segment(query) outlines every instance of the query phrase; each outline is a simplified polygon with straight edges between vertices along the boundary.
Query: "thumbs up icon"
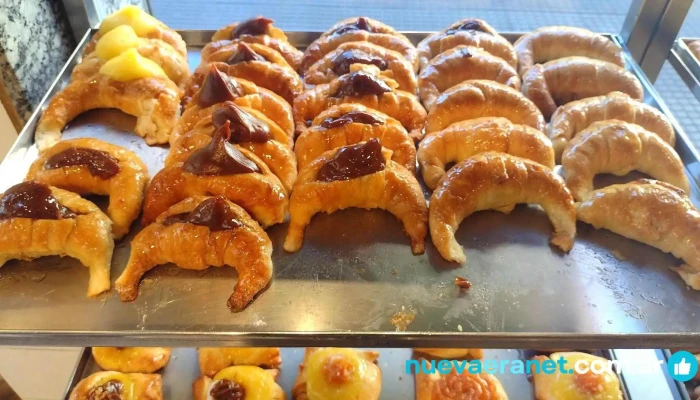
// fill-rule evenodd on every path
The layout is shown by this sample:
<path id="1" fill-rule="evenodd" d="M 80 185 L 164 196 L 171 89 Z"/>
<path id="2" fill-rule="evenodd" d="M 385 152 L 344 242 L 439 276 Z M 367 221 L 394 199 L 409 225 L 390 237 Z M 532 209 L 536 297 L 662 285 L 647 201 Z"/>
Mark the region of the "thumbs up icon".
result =
<path id="1" fill-rule="evenodd" d="M 684 382 L 688 381 L 694 378 L 698 371 L 698 361 L 694 355 L 686 351 L 678 351 L 671 356 L 668 360 L 668 371 L 672 378 L 677 381 Z"/>
<path id="2" fill-rule="evenodd" d="M 682 358 L 679 364 L 674 365 L 674 369 L 675 375 L 688 375 L 690 374 L 691 364 L 686 361 L 686 358 Z"/>

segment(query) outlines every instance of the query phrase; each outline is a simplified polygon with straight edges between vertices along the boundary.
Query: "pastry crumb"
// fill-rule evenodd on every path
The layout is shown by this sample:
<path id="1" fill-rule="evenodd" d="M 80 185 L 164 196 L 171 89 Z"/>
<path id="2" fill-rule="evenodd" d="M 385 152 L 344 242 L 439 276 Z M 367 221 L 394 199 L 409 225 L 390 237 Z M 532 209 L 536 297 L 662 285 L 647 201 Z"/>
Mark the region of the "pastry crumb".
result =
<path id="1" fill-rule="evenodd" d="M 416 311 L 411 307 L 409 305 L 408 309 L 403 305 L 400 310 L 396 311 L 392 316 L 390 320 L 391 324 L 395 327 L 397 332 L 404 332 L 408 326 L 412 323 L 416 315 Z"/>
<path id="2" fill-rule="evenodd" d="M 466 279 L 466 278 L 459 276 L 455 278 L 455 285 L 459 287 L 462 291 L 466 291 L 470 289 L 471 287 L 471 282 Z"/>
<path id="3" fill-rule="evenodd" d="M 397 276 L 398 274 L 398 272 L 394 267 L 391 272 L 391 273 L 393 276 Z"/>
<path id="4" fill-rule="evenodd" d="M 622 261 L 626 260 L 626 256 L 625 258 L 620 251 L 615 249 L 615 250 L 612 251 L 612 255 L 617 259 L 621 261 Z"/>
<path id="5" fill-rule="evenodd" d="M 457 327 L 458 331 L 462 332 L 463 330 L 463 328 L 461 324 L 457 324 L 459 325 Z"/>

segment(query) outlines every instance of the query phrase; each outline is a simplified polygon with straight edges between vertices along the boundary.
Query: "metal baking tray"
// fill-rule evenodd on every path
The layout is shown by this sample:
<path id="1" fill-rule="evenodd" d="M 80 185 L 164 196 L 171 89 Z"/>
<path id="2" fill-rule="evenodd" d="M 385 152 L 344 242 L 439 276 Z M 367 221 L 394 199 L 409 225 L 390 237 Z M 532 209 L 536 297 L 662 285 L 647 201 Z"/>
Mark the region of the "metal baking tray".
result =
<path id="1" fill-rule="evenodd" d="M 674 43 L 670 53 L 669 54 L 669 60 L 677 72 L 697 99 L 700 100 L 700 62 L 690 51 L 688 45 L 692 42 L 700 39 L 694 38 L 679 38 Z"/>
<path id="2" fill-rule="evenodd" d="M 679 400 L 696 400 L 700 399 L 700 395 L 696 394 L 696 390 L 700 390 L 700 382 L 693 380 L 686 382 L 675 381 L 671 379 L 669 374 L 669 381 L 675 388 L 679 395 Z M 673 353 L 667 349 L 661 350 L 661 351 L 667 363 Z"/>
<path id="3" fill-rule="evenodd" d="M 549 246 L 550 224 L 541 209 L 521 205 L 510 215 L 485 211 L 469 217 L 456 234 L 468 253 L 469 265 L 461 267 L 443 261 L 429 241 L 425 255 L 413 256 L 400 224 L 387 212 L 350 209 L 330 215 L 318 215 L 307 229 L 304 245 L 300 252 L 288 255 L 282 248 L 286 225 L 275 226 L 267 231 L 274 245 L 275 276 L 269 289 L 242 313 L 232 314 L 225 304 L 237 277 L 233 269 L 217 268 L 203 272 L 185 271 L 169 265 L 156 268 L 144 278 L 137 301 L 122 304 L 113 290 L 97 299 L 86 299 L 87 270 L 73 259 L 45 258 L 32 262 L 12 261 L 0 270 L 0 345 L 19 344 L 74 346 L 292 346 L 550 348 L 634 348 L 682 347 L 700 342 L 700 293 L 688 289 L 677 275 L 666 267 L 677 263 L 677 259 L 644 245 L 581 223 L 573 250 L 565 255 Z M 161 167 L 166 148 L 146 146 L 140 138 L 124 133 L 133 129 L 135 119 L 115 111 L 101 110 L 80 115 L 66 130 L 65 137 L 94 136 L 132 149 L 146 161 L 152 175 Z M 32 132 L 48 99 L 65 84 L 92 32 L 87 33 L 0 167 L 0 191 L 21 180 L 36 155 Z M 676 148 L 686 165 L 695 204 L 700 204 L 698 155 L 654 89 L 631 58 L 620 37 L 609 37 L 625 51 L 629 69 L 639 77 L 646 90 L 646 101 L 664 111 L 674 123 L 678 137 Z M 198 66 L 200 49 L 209 39 L 213 31 L 182 31 L 182 35 L 190 47 L 190 68 Z M 130 239 L 140 230 L 136 225 L 130 235 L 116 245 L 111 280 L 117 279 L 128 259 Z M 391 317 L 402 313 L 416 316 L 405 332 L 397 332 Z M 289 33 L 290 42 L 303 48 L 319 33 Z M 467 277 L 474 286 L 464 294 L 453 283 L 456 276 Z M 426 33 L 408 33 L 412 40 L 418 41 Z M 506 34 L 511 40 L 519 34 Z"/>

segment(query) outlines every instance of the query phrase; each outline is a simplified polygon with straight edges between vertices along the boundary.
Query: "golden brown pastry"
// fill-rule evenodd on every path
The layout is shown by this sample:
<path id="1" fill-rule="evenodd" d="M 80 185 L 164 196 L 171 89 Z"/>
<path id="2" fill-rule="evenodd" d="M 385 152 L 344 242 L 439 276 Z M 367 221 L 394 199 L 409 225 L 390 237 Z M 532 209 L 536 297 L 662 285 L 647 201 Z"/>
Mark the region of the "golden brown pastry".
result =
<path id="1" fill-rule="evenodd" d="M 396 82 L 384 77 L 377 76 L 376 71 L 368 70 L 360 70 L 342 76 L 327 84 L 319 85 L 304 92 L 294 100 L 294 117 L 296 124 L 297 134 L 301 134 L 308 123 L 323 111 L 335 105 L 346 103 L 357 103 L 376 110 L 398 120 L 407 129 L 414 140 L 422 139 L 422 131 L 426 116 L 425 111 L 415 96 L 407 92 L 395 89 Z"/>
<path id="2" fill-rule="evenodd" d="M 522 76 L 534 65 L 566 57 L 579 56 L 608 62 L 621 67 L 625 66 L 622 50 L 609 39 L 601 35 L 582 28 L 563 26 L 550 26 L 537 29 L 520 37 L 515 43 L 515 49 L 517 53 L 519 62 L 518 71 Z"/>
<path id="3" fill-rule="evenodd" d="M 234 61 L 244 56 L 249 57 L 247 54 L 241 54 L 240 50 L 242 45 L 252 50 L 258 55 L 265 59 L 265 61 L 275 64 L 281 67 L 287 68 L 294 70 L 284 57 L 276 50 L 263 44 L 252 42 L 247 42 L 239 40 L 235 40 L 225 45 L 217 46 L 214 51 L 211 51 L 206 54 L 206 58 L 202 57 L 202 63 L 213 62 L 228 62 L 230 59 Z"/>
<path id="4" fill-rule="evenodd" d="M 700 60 L 700 40 L 697 40 L 692 42 L 686 47 L 688 47 L 690 51 L 697 60 Z"/>
<path id="5" fill-rule="evenodd" d="M 471 349 L 449 348 L 414 348 L 414 353 L 418 353 L 425 354 L 435 357 L 446 359 L 479 359 L 483 358 L 483 349 Z"/>
<path id="6" fill-rule="evenodd" d="M 625 93 L 613 92 L 603 96 L 598 96 L 570 102 L 560 107 L 554 112 L 547 130 L 555 151 L 556 159 L 559 162 L 562 153 L 571 139 L 578 133 L 593 123 L 604 120 L 614 119 L 636 124 L 651 132 L 655 133 L 669 145 L 674 146 L 675 142 L 675 133 L 672 125 L 663 113 L 656 108 L 634 99 Z"/>
<path id="7" fill-rule="evenodd" d="M 506 213 L 511 211 L 516 203 L 537 203 L 545 210 L 555 230 L 550 242 L 564 251 L 568 251 L 572 248 L 576 230 L 576 216 L 573 198 L 560 177 L 550 169 L 536 162 L 498 152 L 486 152 L 469 158 L 454 166 L 441 181 L 431 196 L 429 222 L 432 240 L 442 257 L 449 261 L 464 263 L 466 258 L 462 249 L 453 236 L 462 220 L 477 211 L 495 209 Z"/>
<path id="8" fill-rule="evenodd" d="M 167 166 L 156 174 L 147 190 L 143 208 L 142 224 L 148 225 L 171 206 L 189 197 L 197 195 L 220 195 L 244 208 L 248 212 L 264 227 L 283 222 L 286 214 L 288 202 L 287 193 L 279 180 L 261 160 L 250 151 L 242 147 L 232 145 L 228 140 L 231 136 L 230 121 L 226 121 L 224 125 L 216 132 L 208 145 L 191 153 L 185 161 Z"/>
<path id="9" fill-rule="evenodd" d="M 273 369 L 267 370 L 254 366 L 234 366 L 223 369 L 212 378 L 205 376 L 199 378 L 193 383 L 194 400 L 225 400 L 238 399 L 245 400 L 249 399 L 254 400 L 286 400 L 286 392 L 275 382 L 280 371 Z"/>
<path id="10" fill-rule="evenodd" d="M 515 124 L 504 118 L 485 117 L 454 123 L 443 130 L 431 133 L 420 143 L 418 151 L 418 161 L 421 168 L 423 179 L 429 189 L 434 189 L 445 174 L 446 165 L 450 163 L 457 163 L 479 153 L 490 151 L 497 151 L 524 158 L 537 162 L 551 169 L 554 165 L 554 153 L 549 139 L 541 132 L 528 126 Z"/>
<path id="11" fill-rule="evenodd" d="M 232 366 L 244 365 L 255 366 L 266 368 L 279 368 L 282 362 L 280 354 L 280 349 L 276 347 L 242 347 L 240 348 L 228 347 L 222 348 L 198 348 L 200 372 L 205 376 L 214 377 L 217 373 L 225 368 Z"/>
<path id="12" fill-rule="evenodd" d="M 553 374 L 546 374 L 542 372 L 532 371 L 536 400 L 584 400 L 591 399 L 622 400 L 623 396 L 620 387 L 620 383 L 615 372 L 606 371 L 601 374 L 596 374 L 591 371 L 582 374 L 575 371 L 571 374 L 562 373 L 558 367 Z M 581 367 L 590 369 L 592 362 L 605 363 L 602 365 L 607 365 L 608 360 L 591 354 L 574 352 L 564 352 L 562 353 L 554 353 L 549 356 L 537 356 L 533 358 L 541 364 L 549 359 L 557 363 L 560 358 L 567 361 L 567 368 L 573 368 L 575 364 L 579 363 Z"/>
<path id="13" fill-rule="evenodd" d="M 449 374 L 441 374 L 436 371 L 432 373 L 420 373 L 415 375 L 416 393 L 416 400 L 450 400 L 454 399 L 467 400 L 508 400 L 508 397 L 500 382 L 495 376 L 484 373 L 480 374 L 472 374 L 465 370 L 460 374 L 456 369 L 452 369 Z M 419 360 L 419 362 L 425 362 L 425 360 Z"/>
<path id="14" fill-rule="evenodd" d="M 138 233 L 131 243 L 131 254 L 127 266 L 114 284 L 122 301 L 132 301 L 137 297 L 140 278 L 148 271 L 161 264 L 172 263 L 183 269 L 202 270 L 212 267 L 232 266 L 238 271 L 238 280 L 227 304 L 232 311 L 241 311 L 269 284 L 272 274 L 272 243 L 262 228 L 242 208 L 220 196 L 213 197 L 193 196 L 169 208 L 159 216 L 155 223 L 148 226 Z"/>
<path id="15" fill-rule="evenodd" d="M 149 177 L 147 167 L 136 154 L 123 148 L 97 139 L 87 138 L 80 138 L 60 142 L 45 152 L 32 164 L 26 179 L 33 180 L 83 195 L 93 194 L 111 196 L 107 213 L 113 223 L 112 228 L 114 237 L 118 239 L 127 234 L 133 221 L 138 217 Z"/>
<path id="16" fill-rule="evenodd" d="M 628 184 L 612 185 L 596 191 L 585 201 L 577 204 L 577 218 L 599 229 L 603 228 L 623 236 L 652 246 L 683 260 L 686 264 L 673 268 L 689 286 L 696 290 L 700 290 L 700 247 L 697 239 L 700 235 L 700 214 L 683 191 L 664 182 L 643 179 Z"/>
<path id="17" fill-rule="evenodd" d="M 576 135 L 562 155 L 562 165 L 565 172 L 566 182 L 575 199 L 579 201 L 587 199 L 594 190 L 593 183 L 594 176 L 601 173 L 609 173 L 620 176 L 626 175 L 634 169 L 652 177 L 670 183 L 689 193 L 689 183 L 684 171 L 684 165 L 674 150 L 657 135 L 648 131 L 637 125 L 617 120 L 607 120 L 594 123 Z"/>
<path id="18" fill-rule="evenodd" d="M 32 260 L 40 257 L 56 255 L 76 258 L 89 269 L 89 281 L 87 295 L 93 297 L 110 289 L 110 271 L 114 242 L 112 234 L 112 222 L 98 207 L 74 193 L 33 181 L 27 181 L 7 189 L 0 200 L 0 267 L 12 259 Z"/>
<path id="19" fill-rule="evenodd" d="M 526 125 L 544 132 L 546 125 L 543 117 L 537 106 L 518 91 L 502 84 L 493 81 L 483 80 L 471 80 L 450 88 L 439 97 L 428 114 L 425 130 L 426 135 L 443 129 L 456 122 L 482 117 L 504 117 L 516 124 Z"/>
<path id="20" fill-rule="evenodd" d="M 398 121 L 379 112 L 358 104 L 348 103 L 334 106 L 319 114 L 314 120 L 311 127 L 304 130 L 295 143 L 295 150 L 299 171 L 326 151 L 345 146 L 355 144 L 375 138 L 380 140 L 382 146 L 392 151 L 392 160 L 406 167 L 410 172 L 415 173 L 416 167 L 416 152 L 414 142 Z"/>
<path id="21" fill-rule="evenodd" d="M 414 254 L 423 254 L 426 234 L 427 205 L 418 181 L 408 170 L 391 160 L 390 150 L 383 150 L 379 140 L 372 139 L 368 141 L 330 151 L 324 153 L 300 171 L 290 201 L 290 223 L 284 245 L 285 251 L 296 252 L 301 248 L 305 229 L 314 215 L 320 212 L 330 213 L 347 208 L 354 207 L 368 209 L 377 208 L 389 211 L 403 223 L 405 231 L 411 241 L 411 247 Z"/>
<path id="22" fill-rule="evenodd" d="M 325 37 L 337 34 L 341 34 L 348 31 L 358 30 L 362 30 L 375 33 L 391 34 L 395 35 L 404 36 L 397 32 L 394 28 L 380 21 L 367 17 L 350 17 L 337 22 L 319 37 Z"/>
<path id="23" fill-rule="evenodd" d="M 514 68 L 502 59 L 492 55 L 486 51 L 476 47 L 460 45 L 444 52 L 435 57 L 428 63 L 419 76 L 419 87 L 421 100 L 428 111 L 432 108 L 439 95 L 448 89 L 465 81 L 476 79 L 492 80 L 520 90 L 521 83 L 520 78 Z"/>
<path id="24" fill-rule="evenodd" d="M 328 399 L 345 400 L 378 400 L 381 392 L 382 374 L 376 363 L 379 356 L 378 352 L 368 351 L 362 351 L 346 348 L 307 348 L 305 354 L 303 362 L 299 367 L 299 372 L 292 391 L 292 400 L 324 400 Z"/>
<path id="25" fill-rule="evenodd" d="M 162 383 L 161 376 L 157 374 L 151 374 L 131 373 L 127 374 L 113 371 L 104 371 L 95 373 L 81 380 L 72 391 L 69 400 L 94 400 L 99 399 L 132 400 L 162 400 Z"/>
<path id="26" fill-rule="evenodd" d="M 531 68 L 523 75 L 522 92 L 538 106 L 545 118 L 549 118 L 554 112 L 558 106 L 577 100 L 589 97 L 604 95 L 614 91 L 618 91 L 626 93 L 636 100 L 642 100 L 644 95 L 643 87 L 634 74 L 612 63 L 583 57 L 567 57 L 536 65 Z"/>
<path id="27" fill-rule="evenodd" d="M 166 347 L 93 347 L 92 352 L 93 360 L 104 370 L 116 371 L 124 373 L 153 373 L 165 367 L 170 359 L 171 349 Z"/>

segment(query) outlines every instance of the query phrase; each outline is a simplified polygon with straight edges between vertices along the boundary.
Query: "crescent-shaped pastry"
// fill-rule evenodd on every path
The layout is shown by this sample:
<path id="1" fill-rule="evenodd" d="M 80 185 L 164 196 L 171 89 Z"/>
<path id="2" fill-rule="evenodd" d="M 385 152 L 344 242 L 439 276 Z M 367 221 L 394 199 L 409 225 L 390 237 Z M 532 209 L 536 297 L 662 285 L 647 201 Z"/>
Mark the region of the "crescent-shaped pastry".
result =
<path id="1" fill-rule="evenodd" d="M 216 132 L 207 146 L 192 152 L 185 161 L 167 166 L 156 174 L 146 192 L 143 209 L 142 223 L 147 226 L 171 206 L 189 197 L 197 195 L 220 195 L 244 208 L 264 227 L 283 222 L 286 214 L 288 203 L 287 193 L 279 180 L 261 160 L 250 151 L 242 147 L 235 146 L 228 142 L 231 135 L 229 120 Z"/>
<path id="2" fill-rule="evenodd" d="M 560 359 L 566 360 L 567 367 L 577 364 L 590 370 L 584 374 L 576 372 L 564 373 L 558 367 L 553 374 L 546 374 L 542 371 L 532 371 L 536 400 L 588 399 L 623 400 L 623 395 L 620 388 L 620 382 L 615 372 L 606 370 L 601 375 L 590 371 L 593 362 L 607 365 L 609 361 L 603 358 L 586 353 L 570 352 L 562 353 L 554 353 L 549 356 L 537 356 L 533 358 L 541 365 L 546 361 L 552 361 L 558 364 Z"/>
<path id="3" fill-rule="evenodd" d="M 527 125 L 543 132 L 546 127 L 544 118 L 535 104 L 515 89 L 493 81 L 483 80 L 472 80 L 460 84 L 449 89 L 440 95 L 428 114 L 425 130 L 426 135 L 443 129 L 456 122 L 483 117 L 504 117 L 516 124 Z"/>
<path id="4" fill-rule="evenodd" d="M 613 185 L 594 191 L 587 200 L 576 204 L 578 219 L 592 225 L 598 229 L 606 229 L 623 236 L 654 247 L 683 260 L 685 264 L 673 268 L 689 286 L 696 290 L 700 290 L 700 248 L 697 244 L 700 237 L 700 213 L 683 191 L 669 184 L 658 181 L 644 179 L 626 184 Z"/>
<path id="5" fill-rule="evenodd" d="M 432 373 L 417 373 L 415 376 L 416 400 L 450 400 L 457 399 L 480 400 L 508 400 L 508 397 L 500 381 L 493 375 L 484 373 L 478 374 L 470 374 L 466 368 L 460 373 L 454 368 L 447 374 L 442 374 L 438 372 L 429 365 L 427 369 L 432 370 Z M 420 359 L 419 363 L 427 363 L 428 361 Z"/>
<path id="6" fill-rule="evenodd" d="M 220 196 L 212 197 L 194 196 L 172 206 L 159 216 L 155 223 L 148 226 L 138 233 L 131 243 L 131 255 L 126 267 L 115 283 L 115 287 L 122 301 L 132 301 L 137 297 L 139 280 L 146 272 L 159 265 L 173 263 L 183 269 L 202 270 L 212 267 L 232 266 L 238 271 L 238 280 L 227 304 L 232 311 L 241 311 L 269 284 L 273 269 L 271 257 L 272 243 L 262 228 L 242 208 Z"/>
<path id="7" fill-rule="evenodd" d="M 42 154 L 31 166 L 26 180 L 33 180 L 83 195 L 93 194 L 110 196 L 107 214 L 113 222 L 112 228 L 114 237 L 118 239 L 127 234 L 133 221 L 138 217 L 149 177 L 147 167 L 137 155 L 121 147 L 92 138 L 80 138 L 60 142 Z"/>
<path id="8" fill-rule="evenodd" d="M 284 245 L 285 251 L 296 252 L 301 248 L 305 229 L 314 215 L 320 212 L 330 213 L 352 207 L 368 209 L 377 208 L 389 211 L 403 223 L 405 232 L 410 237 L 413 254 L 420 254 L 424 252 L 425 239 L 426 233 L 427 205 L 418 181 L 408 170 L 390 159 L 390 150 L 382 151 L 381 143 L 375 139 L 324 153 L 299 172 L 290 201 L 290 223 Z"/>
<path id="9" fill-rule="evenodd" d="M 89 280 L 87 295 L 93 297 L 110 289 L 110 271 L 114 242 L 112 234 L 112 222 L 98 207 L 74 193 L 33 181 L 27 181 L 14 186 L 5 191 L 0 200 L 0 267 L 12 259 L 32 260 L 40 257 L 56 255 L 76 258 L 89 269 Z"/>
<path id="10" fill-rule="evenodd" d="M 171 349 L 166 347 L 92 347 L 92 353 L 93 359 L 103 370 L 114 371 L 125 373 L 153 373 L 165 367 L 170 359 Z"/>
<path id="11" fill-rule="evenodd" d="M 594 176 L 601 173 L 609 173 L 620 176 L 626 175 L 634 169 L 655 178 L 674 185 L 689 193 L 689 183 L 684 171 L 684 165 L 675 151 L 657 135 L 637 125 L 615 120 L 595 122 L 582 131 L 572 140 L 562 156 L 562 163 L 565 173 L 567 185 L 578 202 L 589 198 L 594 189 L 593 184 Z"/>
<path id="12" fill-rule="evenodd" d="M 450 163 L 458 163 L 476 154 L 491 151 L 497 151 L 524 158 L 537 162 L 550 169 L 554 167 L 554 153 L 549 139 L 541 132 L 528 126 L 515 124 L 504 118 L 486 117 L 455 123 L 444 129 L 430 134 L 420 143 L 417 155 L 423 178 L 428 188 L 435 189 L 445 174 L 446 165 Z"/>
<path id="13" fill-rule="evenodd" d="M 380 353 L 372 351 L 362 351 L 346 348 L 307 348 L 304 357 L 303 362 L 299 367 L 299 372 L 292 390 L 292 400 L 324 400 L 328 399 L 347 400 L 378 400 L 381 392 L 382 374 L 376 363 Z"/>
<path id="14" fill-rule="evenodd" d="M 144 138 L 148 145 L 167 143 L 171 132 L 175 126 L 180 113 L 180 89 L 170 80 L 156 63 L 140 56 L 135 49 L 130 49 L 110 60 L 102 66 L 99 73 L 88 80 L 74 80 L 53 97 L 40 119 L 35 132 L 35 141 L 39 152 L 43 152 L 60 141 L 63 128 L 78 115 L 91 109 L 104 108 L 116 108 L 126 113 L 137 117 L 135 133 Z"/>
<path id="15" fill-rule="evenodd" d="M 517 53 L 519 62 L 518 71 L 522 76 L 534 65 L 566 57 L 579 56 L 608 62 L 621 67 L 625 66 L 622 50 L 609 39 L 597 33 L 581 28 L 562 26 L 550 26 L 540 28 L 523 35 L 516 41 L 514 46 Z"/>
<path id="16" fill-rule="evenodd" d="M 527 70 L 523 77 L 522 92 L 538 106 L 545 118 L 551 117 L 557 107 L 575 100 L 607 94 L 614 91 L 618 91 L 626 93 L 636 100 L 642 100 L 644 95 L 643 87 L 634 74 L 612 63 L 583 57 L 569 57 L 550 61 L 544 64 L 538 64 Z"/>
<path id="17" fill-rule="evenodd" d="M 414 353 L 418 353 L 425 354 L 435 357 L 446 359 L 479 359 L 483 358 L 483 349 L 479 349 L 437 348 L 414 348 Z"/>
<path id="18" fill-rule="evenodd" d="M 252 42 L 248 42 L 236 39 L 225 45 L 215 47 L 216 51 L 207 53 L 206 58 L 202 57 L 202 63 L 213 62 L 223 62 L 228 63 L 229 60 L 240 62 L 240 59 L 250 58 L 250 53 L 246 51 L 246 47 L 269 62 L 278 66 L 294 70 L 284 57 L 276 50 L 263 44 Z M 244 49 L 242 54 L 240 49 Z"/>
<path id="19" fill-rule="evenodd" d="M 454 166 L 441 181 L 431 196 L 429 222 L 432 240 L 442 257 L 449 261 L 465 263 L 466 257 L 454 234 L 463 220 L 476 211 L 494 209 L 508 213 L 516 203 L 538 203 L 547 214 L 554 228 L 551 243 L 565 251 L 569 251 L 572 247 L 576 231 L 576 216 L 573 198 L 560 177 L 550 169 L 536 162 L 497 152 L 488 152 L 471 157 Z"/>
<path id="20" fill-rule="evenodd" d="M 203 376 L 197 379 L 193 384 L 194 400 L 226 400 L 237 399 L 286 400 L 286 392 L 275 382 L 280 372 L 275 369 L 266 370 L 255 366 L 233 366 L 222 370 L 213 377 Z"/>
<path id="21" fill-rule="evenodd" d="M 346 103 L 357 103 L 376 110 L 398 120 L 407 129 L 414 140 L 420 140 L 426 117 L 426 112 L 415 96 L 407 92 L 395 89 L 395 81 L 376 75 L 376 71 L 366 70 L 360 70 L 342 76 L 327 84 L 319 85 L 304 92 L 295 99 L 294 106 L 294 115 L 297 133 L 300 134 L 315 117 L 323 111 L 335 105 Z"/>
<path id="22" fill-rule="evenodd" d="M 337 34 L 341 34 L 350 31 L 355 31 L 360 30 L 375 33 L 392 34 L 402 36 L 392 27 L 380 21 L 367 17 L 351 17 L 342 20 L 336 23 L 319 37 L 325 37 Z"/>
<path id="23" fill-rule="evenodd" d="M 95 373 L 81 380 L 75 387 L 70 395 L 69 400 L 85 400 L 108 399 L 131 400 L 163 400 L 162 389 L 162 381 L 161 376 L 157 374 L 125 373 L 110 371 L 104 371 Z"/>
<path id="24" fill-rule="evenodd" d="M 253 347 L 225 348 L 198 348 L 198 354 L 199 364 L 202 375 L 210 377 L 214 377 L 218 372 L 228 367 L 241 365 L 256 366 L 264 368 L 279 368 L 282 362 L 280 354 L 280 349 L 276 347 Z"/>
<path id="25" fill-rule="evenodd" d="M 305 84 L 314 85 L 328 83 L 341 76 L 350 73 L 350 68 L 352 64 L 374 65 L 381 70 L 380 75 L 396 81 L 399 89 L 412 93 L 416 93 L 417 89 L 416 77 L 412 66 L 402 55 L 395 51 L 386 49 L 368 42 L 350 42 L 342 44 L 315 63 L 306 71 L 304 78 Z"/>
<path id="26" fill-rule="evenodd" d="M 227 40 L 232 40 L 237 39 L 242 36 L 253 36 L 266 35 L 280 40 L 288 41 L 287 37 L 282 30 L 272 25 L 274 20 L 261 16 L 257 16 L 240 22 L 233 23 L 217 30 L 212 37 L 212 41 Z"/>
<path id="27" fill-rule="evenodd" d="M 358 104 L 347 103 L 331 107 L 317 116 L 311 126 L 296 139 L 295 148 L 299 171 L 326 151 L 345 146 L 355 144 L 372 139 L 379 139 L 383 147 L 392 151 L 392 160 L 406 167 L 410 172 L 415 173 L 416 167 L 416 152 L 414 142 L 398 121 L 381 113 Z"/>
<path id="28" fill-rule="evenodd" d="M 514 68 L 504 60 L 476 47 L 460 45 L 444 52 L 432 59 L 422 71 L 419 76 L 418 81 L 421 100 L 428 110 L 432 108 L 439 95 L 448 89 L 465 81 L 477 79 L 492 80 L 519 90 L 521 85 L 520 78 Z"/>
<path id="29" fill-rule="evenodd" d="M 655 133 L 669 145 L 674 146 L 675 142 L 675 130 L 665 115 L 655 107 L 633 99 L 627 94 L 619 92 L 613 92 L 603 96 L 598 96 L 570 102 L 558 108 L 552 116 L 547 130 L 555 151 L 557 161 L 559 161 L 562 153 L 571 139 L 578 133 L 595 122 L 614 119 L 636 124 L 651 132 Z"/>

